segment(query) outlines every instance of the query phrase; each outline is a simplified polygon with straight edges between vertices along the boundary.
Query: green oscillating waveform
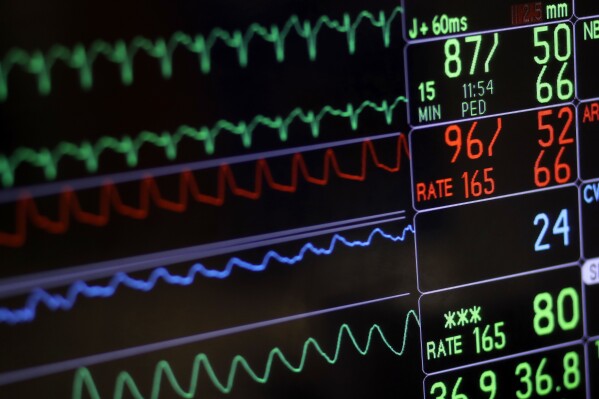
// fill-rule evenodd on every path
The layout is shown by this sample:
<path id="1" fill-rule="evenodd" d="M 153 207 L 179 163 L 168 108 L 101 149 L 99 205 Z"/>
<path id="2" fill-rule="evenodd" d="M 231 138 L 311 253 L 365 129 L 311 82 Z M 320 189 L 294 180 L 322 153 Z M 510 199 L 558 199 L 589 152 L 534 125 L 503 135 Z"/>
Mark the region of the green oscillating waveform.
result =
<path id="1" fill-rule="evenodd" d="M 80 84 L 83 89 L 90 89 L 93 85 L 93 64 L 102 55 L 106 60 L 119 66 L 122 84 L 130 85 L 134 78 L 134 57 L 141 50 L 158 61 L 162 76 L 166 79 L 171 77 L 173 69 L 173 55 L 178 48 L 182 48 L 198 56 L 201 71 L 206 74 L 212 70 L 212 50 L 219 41 L 237 52 L 237 59 L 241 67 L 246 67 L 248 63 L 249 44 L 256 37 L 273 44 L 276 61 L 281 62 L 285 60 L 285 43 L 288 36 L 294 31 L 300 37 L 306 40 L 309 59 L 313 61 L 317 58 L 317 40 L 320 30 L 326 28 L 346 35 L 349 54 L 354 54 L 356 49 L 356 33 L 360 25 L 365 22 L 381 30 L 384 47 L 389 47 L 391 39 L 391 24 L 402 11 L 401 7 L 397 7 L 387 14 L 381 10 L 376 16 L 374 12 L 362 11 L 353 19 L 345 12 L 339 20 L 325 15 L 320 17 L 313 23 L 307 20 L 301 20 L 297 15 L 292 15 L 283 26 L 272 25 L 268 26 L 253 22 L 245 31 L 238 30 L 230 31 L 215 27 L 208 35 L 199 34 L 194 36 L 177 31 L 168 39 L 158 37 L 154 40 L 138 36 L 127 42 L 120 40 L 111 43 L 98 39 L 88 46 L 77 44 L 72 47 L 56 44 L 45 53 L 40 50 L 28 51 L 17 48 L 11 49 L 0 62 L 0 101 L 6 100 L 8 93 L 8 77 L 12 68 L 19 66 L 25 71 L 37 77 L 38 91 L 44 96 L 52 91 L 52 67 L 60 60 L 68 67 L 78 71 Z"/>
<path id="2" fill-rule="evenodd" d="M 168 362 L 164 360 L 157 363 L 154 374 L 150 398 L 155 399 L 159 398 L 163 376 L 174 392 L 181 398 L 194 398 L 198 392 L 199 373 L 203 369 L 214 386 L 223 394 L 230 393 L 234 387 L 237 372 L 241 369 L 254 381 L 261 384 L 267 383 L 271 375 L 273 364 L 276 357 L 291 373 L 301 373 L 306 366 L 308 352 L 311 347 L 329 364 L 334 364 L 338 362 L 344 335 L 359 354 L 366 355 L 369 351 L 375 334 L 379 336 L 386 348 L 393 354 L 397 356 L 402 356 L 405 350 L 408 328 L 408 323 L 411 316 L 419 324 L 416 313 L 412 309 L 406 315 L 401 349 L 396 349 L 391 345 L 380 327 L 376 323 L 370 328 L 366 342 L 363 346 L 358 343 L 348 324 L 343 324 L 340 328 L 338 333 L 335 351 L 328 355 L 314 338 L 308 338 L 304 343 L 301 358 L 296 366 L 289 361 L 279 348 L 273 348 L 270 352 L 264 369 L 256 371 L 243 356 L 238 355 L 233 358 L 226 380 L 221 380 L 216 374 L 207 355 L 201 353 L 195 357 L 188 389 L 182 387 Z M 80 399 L 84 397 L 84 390 L 93 399 L 101 398 L 90 371 L 86 368 L 81 368 L 76 371 L 73 384 L 72 399 Z M 120 399 L 124 397 L 126 389 L 135 399 L 144 399 L 132 376 L 127 371 L 121 371 L 117 377 L 113 395 L 113 399 Z"/>
<path id="3" fill-rule="evenodd" d="M 215 141 L 217 136 L 224 131 L 241 137 L 244 147 L 251 148 L 253 133 L 259 125 L 277 131 L 280 140 L 284 142 L 288 137 L 289 126 L 297 120 L 309 126 L 313 137 L 319 137 L 321 121 L 327 116 L 331 116 L 348 119 L 352 130 L 358 129 L 360 115 L 368 109 L 384 114 L 386 123 L 391 126 L 394 111 L 400 103 L 406 102 L 405 97 L 400 96 L 390 103 L 385 100 L 379 103 L 364 101 L 356 107 L 349 103 L 344 109 L 325 106 L 318 113 L 295 108 L 285 117 L 278 116 L 272 117 L 257 115 L 249 122 L 242 121 L 237 123 L 221 120 L 211 127 L 204 126 L 197 128 L 184 125 L 171 133 L 167 131 L 159 133 L 148 131 L 143 131 L 135 137 L 126 136 L 119 138 L 105 136 L 92 143 L 85 141 L 78 144 L 67 142 L 61 142 L 52 150 L 45 148 L 37 150 L 24 147 L 17 148 L 10 156 L 0 155 L 0 179 L 4 187 L 11 187 L 14 183 L 16 170 L 23 162 L 42 169 L 47 180 L 56 180 L 58 173 L 58 164 L 62 158 L 69 157 L 85 163 L 86 170 L 91 174 L 98 171 L 100 154 L 108 150 L 124 155 L 128 166 L 133 168 L 138 164 L 140 148 L 147 144 L 164 149 L 167 159 L 172 160 L 176 159 L 180 141 L 186 138 L 203 143 L 206 154 L 213 154 L 215 150 Z"/>

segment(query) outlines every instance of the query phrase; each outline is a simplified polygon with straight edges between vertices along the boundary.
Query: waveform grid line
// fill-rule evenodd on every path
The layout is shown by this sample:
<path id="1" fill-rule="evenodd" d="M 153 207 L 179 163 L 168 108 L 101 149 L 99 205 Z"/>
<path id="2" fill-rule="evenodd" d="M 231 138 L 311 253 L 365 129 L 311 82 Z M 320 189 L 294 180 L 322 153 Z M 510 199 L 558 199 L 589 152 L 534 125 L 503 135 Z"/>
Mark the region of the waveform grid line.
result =
<path id="1" fill-rule="evenodd" d="M 349 102 L 344 109 L 327 105 L 317 112 L 296 107 L 286 117 L 257 115 L 248 122 L 242 121 L 236 123 L 226 120 L 219 120 L 211 127 L 203 126 L 199 128 L 183 125 L 177 128 L 173 133 L 166 131 L 160 132 L 142 131 L 135 137 L 126 135 L 121 138 L 103 136 L 94 143 L 84 141 L 78 144 L 71 142 L 59 142 L 53 150 L 46 148 L 34 149 L 26 147 L 19 147 L 9 157 L 0 153 L 0 181 L 4 187 L 12 187 L 15 182 L 15 174 L 18 167 L 25 163 L 43 170 L 45 180 L 55 180 L 58 176 L 58 163 L 66 157 L 83 162 L 88 173 L 97 173 L 101 155 L 108 150 L 124 156 L 127 166 L 132 168 L 138 165 L 140 149 L 148 144 L 163 149 L 167 159 L 171 161 L 177 157 L 180 142 L 184 139 L 189 139 L 203 143 L 206 154 L 211 155 L 215 153 L 217 136 L 222 132 L 228 132 L 241 138 L 242 144 L 245 148 L 251 148 L 255 128 L 262 126 L 277 131 L 280 142 L 287 142 L 290 125 L 297 121 L 308 125 L 313 138 L 319 138 L 321 121 L 327 116 L 331 116 L 348 119 L 352 130 L 357 130 L 359 126 L 359 116 L 368 109 L 384 114 L 385 121 L 389 127 L 393 120 L 393 113 L 399 104 L 407 102 L 405 96 L 399 96 L 390 102 L 384 100 L 379 103 L 367 100 L 355 106 Z"/>
<path id="2" fill-rule="evenodd" d="M 280 348 L 276 347 L 270 350 L 263 372 L 256 371 L 242 355 L 237 355 L 232 359 L 226 380 L 222 381 L 217 375 L 207 355 L 203 353 L 198 354 L 194 359 L 189 386 L 187 390 L 180 385 L 168 361 L 162 360 L 156 364 L 153 377 L 150 399 L 159 399 L 162 382 L 164 375 L 176 395 L 183 398 L 194 398 L 198 391 L 198 382 L 202 368 L 215 388 L 223 394 L 228 394 L 233 390 L 238 370 L 243 370 L 255 383 L 264 384 L 269 381 L 275 359 L 278 358 L 281 364 L 291 372 L 295 374 L 301 373 L 306 367 L 309 350 L 312 346 L 317 354 L 329 364 L 333 365 L 337 363 L 340 356 L 343 339 L 345 335 L 358 354 L 365 356 L 369 352 L 372 345 L 374 334 L 378 335 L 382 343 L 394 355 L 400 357 L 405 353 L 409 322 L 412 318 L 420 326 L 419 318 L 413 309 L 406 313 L 401 349 L 397 349 L 391 344 L 380 326 L 375 323 L 370 327 L 365 345 L 361 346 L 348 324 L 342 324 L 338 333 L 334 352 L 328 355 L 315 338 L 311 337 L 304 342 L 301 357 L 297 365 L 293 365 L 287 358 Z M 102 399 L 90 370 L 84 367 L 76 370 L 73 382 L 72 399 L 82 399 L 85 391 L 91 399 Z M 130 395 L 136 399 L 145 399 L 131 375 L 126 371 L 121 371 L 116 378 L 113 399 L 123 399 L 126 388 Z"/>
<path id="3" fill-rule="evenodd" d="M 208 74 L 212 68 L 212 52 L 218 41 L 236 51 L 239 67 L 246 68 L 249 62 L 249 44 L 255 37 L 273 45 L 276 61 L 280 63 L 284 61 L 286 56 L 285 44 L 288 36 L 293 32 L 306 41 L 309 60 L 314 62 L 317 57 L 317 39 L 320 31 L 324 28 L 346 35 L 349 54 L 353 55 L 356 50 L 356 32 L 363 22 L 367 22 L 373 27 L 381 30 L 384 48 L 389 48 L 391 41 L 391 27 L 393 22 L 402 12 L 402 8 L 397 6 L 389 14 L 379 10 L 378 14 L 365 10 L 360 12 L 353 20 L 349 13 L 343 13 L 341 19 L 334 19 L 326 15 L 321 16 L 313 23 L 308 20 L 302 20 L 296 15 L 292 15 L 282 27 L 276 25 L 266 26 L 259 23 L 251 23 L 244 33 L 240 30 L 229 31 L 215 27 L 208 35 L 198 34 L 194 36 L 178 31 L 172 34 L 169 39 L 159 37 L 154 40 L 139 35 L 127 43 L 123 40 L 118 40 L 112 43 L 98 39 L 88 46 L 78 43 L 71 47 L 59 44 L 55 45 L 44 53 L 40 50 L 29 51 L 19 48 L 10 49 L 0 62 L 0 102 L 6 101 L 8 94 L 8 77 L 12 69 L 16 66 L 37 78 L 37 88 L 40 95 L 48 95 L 52 90 L 52 69 L 58 61 L 79 73 L 79 84 L 83 90 L 89 90 L 93 87 L 94 77 L 93 67 L 96 60 L 100 56 L 119 67 L 121 83 L 126 86 L 131 85 L 134 79 L 134 61 L 136 54 L 142 51 L 148 56 L 158 60 L 160 72 L 165 80 L 171 78 L 173 73 L 173 58 L 175 51 L 179 48 L 185 49 L 191 53 L 197 55 L 201 73 Z"/>
<path id="4" fill-rule="evenodd" d="M 58 204 L 58 216 L 55 221 L 39 213 L 34 199 L 29 196 L 19 199 L 15 206 L 15 233 L 0 231 L 0 246 L 11 247 L 22 247 L 26 241 L 28 228 L 28 221 L 37 228 L 51 234 L 64 234 L 69 230 L 71 219 L 83 224 L 99 227 L 107 226 L 113 212 L 132 219 L 142 220 L 148 218 L 151 203 L 156 207 L 169 212 L 182 213 L 187 210 L 191 197 L 195 202 L 215 206 L 222 206 L 225 201 L 227 189 L 236 196 L 256 201 L 261 198 L 265 185 L 275 191 L 293 193 L 297 191 L 300 173 L 307 183 L 322 186 L 328 185 L 331 178 L 331 169 L 335 176 L 344 180 L 362 182 L 366 180 L 369 154 L 375 167 L 390 173 L 396 173 L 400 170 L 403 154 L 409 156 L 408 144 L 404 134 L 397 135 L 396 157 L 393 165 L 384 164 L 379 159 L 371 140 L 362 141 L 361 162 L 360 170 L 357 174 L 341 171 L 335 151 L 329 147 L 324 153 L 322 177 L 316 177 L 310 174 L 302 153 L 297 153 L 292 156 L 291 162 L 290 183 L 286 184 L 275 181 L 268 163 L 264 158 L 256 161 L 254 184 L 253 190 L 239 187 L 231 167 L 225 163 L 218 168 L 216 195 L 206 194 L 201 192 L 197 181 L 191 172 L 185 171 L 179 175 L 179 199 L 175 201 L 163 198 L 155 178 L 149 176 L 141 180 L 137 207 L 123 203 L 116 185 L 108 181 L 99 191 L 99 213 L 88 212 L 82 209 L 75 191 L 68 189 L 59 195 Z"/>
<path id="5" fill-rule="evenodd" d="M 108 298 L 114 296 L 121 285 L 134 290 L 145 292 L 152 291 L 160 279 L 169 285 L 184 286 L 192 285 L 198 275 L 208 278 L 225 279 L 229 277 L 235 268 L 242 269 L 253 272 L 264 272 L 272 261 L 291 266 L 302 261 L 307 253 L 319 256 L 326 256 L 331 255 L 339 243 L 349 248 L 362 247 L 369 247 L 376 236 L 395 242 L 403 242 L 408 231 L 414 235 L 414 229 L 412 225 L 407 225 L 400 235 L 391 235 L 377 227 L 371 231 L 366 240 L 355 240 L 351 241 L 339 234 L 334 234 L 327 247 L 316 247 L 311 241 L 304 244 L 296 255 L 290 257 L 282 255 L 273 250 L 267 251 L 260 262 L 255 264 L 243 260 L 237 257 L 233 257 L 228 261 L 223 269 L 210 269 L 200 263 L 193 264 L 188 270 L 187 275 L 178 275 L 172 274 L 164 267 L 160 267 L 153 270 L 147 279 L 137 279 L 124 272 L 116 273 L 106 285 L 88 285 L 86 281 L 79 280 L 71 284 L 68 289 L 66 295 L 54 294 L 40 288 L 36 289 L 29 294 L 24 307 L 16 309 L 0 308 L 0 323 L 14 325 L 35 320 L 38 307 L 43 304 L 52 311 L 60 310 L 67 311 L 73 309 L 80 295 L 86 298 Z"/>

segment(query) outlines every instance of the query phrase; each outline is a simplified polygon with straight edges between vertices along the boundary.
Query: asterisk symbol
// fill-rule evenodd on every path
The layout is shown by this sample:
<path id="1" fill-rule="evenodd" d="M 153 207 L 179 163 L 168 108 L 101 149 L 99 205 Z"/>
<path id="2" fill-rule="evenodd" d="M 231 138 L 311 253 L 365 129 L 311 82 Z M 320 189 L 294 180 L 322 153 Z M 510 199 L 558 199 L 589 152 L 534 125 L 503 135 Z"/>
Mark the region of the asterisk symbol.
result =
<path id="1" fill-rule="evenodd" d="M 469 321 L 467 315 L 468 317 L 468 310 L 463 308 L 457 312 L 458 318 L 458 325 L 463 326 L 467 324 L 468 324 Z"/>
<path id="2" fill-rule="evenodd" d="M 470 310 L 470 314 L 471 314 L 470 318 L 470 322 L 474 324 L 479 322 L 482 321 L 482 318 L 480 314 L 481 312 L 481 307 L 479 306 L 473 306 Z"/>
<path id="3" fill-rule="evenodd" d="M 456 326 L 455 320 L 454 319 L 456 314 L 452 311 L 448 311 L 444 316 L 446 320 L 445 327 L 446 328 L 451 329 Z"/>

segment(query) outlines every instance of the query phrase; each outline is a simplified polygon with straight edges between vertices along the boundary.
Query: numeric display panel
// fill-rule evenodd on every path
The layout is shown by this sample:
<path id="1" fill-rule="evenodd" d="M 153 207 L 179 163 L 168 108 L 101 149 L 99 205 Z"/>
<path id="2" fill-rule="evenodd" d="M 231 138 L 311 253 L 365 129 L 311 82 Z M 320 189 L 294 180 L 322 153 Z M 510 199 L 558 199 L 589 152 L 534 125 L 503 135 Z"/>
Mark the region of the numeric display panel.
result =
<path id="1" fill-rule="evenodd" d="M 425 381 L 425 394 L 427 399 L 443 399 L 447 398 L 458 399 L 474 398 L 493 399 L 538 399 L 542 398 L 561 399 L 565 397 L 569 399 L 585 399 L 585 393 L 584 350 L 582 345 L 574 345 L 558 349 L 526 356 L 513 358 L 490 364 L 486 364 L 427 377 Z"/>
<path id="2" fill-rule="evenodd" d="M 572 100 L 575 94 L 574 79 L 574 60 L 573 25 L 567 22 L 529 27 L 485 34 L 465 35 L 422 43 L 408 45 L 406 53 L 410 118 L 411 125 L 422 125 L 487 116 L 513 111 L 540 107 Z M 425 65 L 422 60 L 427 60 Z"/>
<path id="3" fill-rule="evenodd" d="M 414 130 L 410 135 L 412 153 L 414 205 L 418 210 L 521 192 L 573 182 L 577 176 L 575 119 L 575 109 L 572 105 L 551 108 L 477 120 Z"/>
<path id="4" fill-rule="evenodd" d="M 578 265 L 566 268 L 510 279 L 501 280 L 424 295 L 420 301 L 423 345 L 423 361 L 425 372 L 435 372 L 468 364 L 540 348 L 578 339 L 583 336 L 583 319 L 580 271 Z"/>
<path id="5" fill-rule="evenodd" d="M 419 286 L 422 291 L 430 291 L 544 268 L 579 261 L 578 190 L 574 187 L 565 187 L 525 195 L 452 207 L 434 211 L 419 213 L 416 217 L 417 264 L 419 273 Z"/>

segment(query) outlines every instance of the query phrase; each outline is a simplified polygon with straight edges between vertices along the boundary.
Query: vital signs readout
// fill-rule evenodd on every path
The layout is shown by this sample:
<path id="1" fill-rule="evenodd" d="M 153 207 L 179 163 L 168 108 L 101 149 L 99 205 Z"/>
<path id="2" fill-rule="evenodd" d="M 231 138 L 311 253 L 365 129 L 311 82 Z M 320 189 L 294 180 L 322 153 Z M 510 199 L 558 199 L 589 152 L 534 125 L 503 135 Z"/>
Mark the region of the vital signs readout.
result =
<path id="1" fill-rule="evenodd" d="M 599 335 L 599 249 L 599 168 L 595 153 L 599 144 L 599 85 L 596 54 L 599 48 L 599 7 L 597 1 L 512 1 L 406 2 L 405 57 L 412 173 L 412 199 L 415 210 L 416 252 L 420 297 L 422 364 L 426 373 L 424 392 L 425 398 L 520 398 L 589 399 L 599 394 L 594 376 L 599 368 L 599 341 L 582 339 Z"/>
<path id="2" fill-rule="evenodd" d="M 447 392 L 455 398 L 499 398 L 506 399 L 541 398 L 560 399 L 564 398 L 573 399 L 582 399 L 586 398 L 585 389 L 585 363 L 584 348 L 580 343 L 565 347 L 507 359 L 488 364 L 484 364 L 430 376 L 425 379 L 425 398 L 430 399 L 439 399 L 446 398 Z"/>
<path id="3" fill-rule="evenodd" d="M 423 347 L 423 368 L 429 373 L 545 347 L 582 338 L 583 332 L 583 314 L 581 296 L 580 270 L 577 265 L 563 269 L 547 271 L 537 275 L 528 275 L 445 291 L 424 295 L 420 301 Z"/>
<path id="4" fill-rule="evenodd" d="M 406 54 L 408 95 L 411 100 L 409 110 L 411 125 L 424 125 L 448 121 L 474 118 L 532 108 L 570 101 L 575 96 L 573 27 L 570 21 L 491 33 L 464 35 L 427 42 L 408 45 Z"/>
<path id="5" fill-rule="evenodd" d="M 415 130 L 411 132 L 410 139 L 412 154 L 414 206 L 419 210 L 433 207 L 476 200 L 570 183 L 577 178 L 575 117 L 576 111 L 573 106 L 560 106 L 545 109 L 523 112 L 497 117 L 491 117 Z"/>
<path id="6" fill-rule="evenodd" d="M 419 213 L 415 220 L 416 232 L 417 260 L 420 290 L 429 291 L 568 263 L 579 260 L 578 213 L 578 190 L 571 186 L 518 196 Z"/>

